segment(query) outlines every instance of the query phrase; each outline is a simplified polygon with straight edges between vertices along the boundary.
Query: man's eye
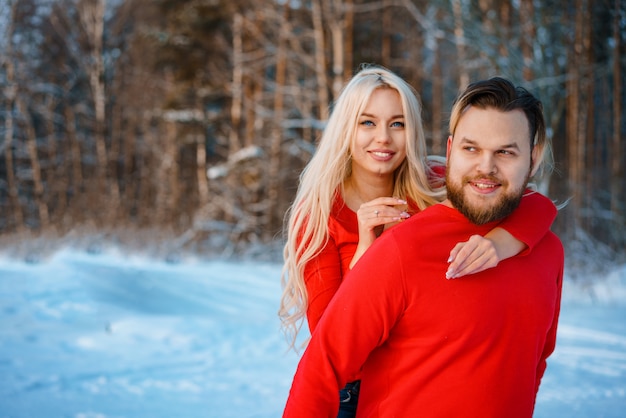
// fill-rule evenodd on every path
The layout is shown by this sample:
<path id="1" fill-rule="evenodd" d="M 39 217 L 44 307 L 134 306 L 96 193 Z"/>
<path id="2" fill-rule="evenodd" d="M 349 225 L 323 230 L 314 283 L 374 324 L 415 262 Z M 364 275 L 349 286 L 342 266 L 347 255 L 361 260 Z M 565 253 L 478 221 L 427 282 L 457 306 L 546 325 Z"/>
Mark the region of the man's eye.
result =
<path id="1" fill-rule="evenodd" d="M 507 150 L 501 150 L 498 152 L 500 155 L 507 156 L 514 156 L 515 154 L 514 152 Z"/>
<path id="2" fill-rule="evenodd" d="M 463 150 L 470 152 L 475 152 L 476 150 L 476 148 L 471 146 L 466 146 L 462 148 L 464 149 Z"/>

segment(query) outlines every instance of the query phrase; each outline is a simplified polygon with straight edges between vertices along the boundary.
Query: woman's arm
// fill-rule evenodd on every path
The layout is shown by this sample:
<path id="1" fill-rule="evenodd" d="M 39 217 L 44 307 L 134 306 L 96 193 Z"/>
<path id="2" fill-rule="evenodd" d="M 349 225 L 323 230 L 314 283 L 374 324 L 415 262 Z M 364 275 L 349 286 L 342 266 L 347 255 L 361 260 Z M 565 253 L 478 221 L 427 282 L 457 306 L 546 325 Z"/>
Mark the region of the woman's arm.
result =
<path id="1" fill-rule="evenodd" d="M 456 245 L 451 252 L 449 260 L 450 264 L 446 278 L 456 278 L 465 275 L 479 272 L 496 266 L 500 261 L 531 250 L 543 237 L 549 230 L 557 214 L 557 210 L 553 202 L 543 195 L 537 192 L 527 190 L 517 209 L 484 237 L 478 236 L 473 236 L 467 241 Z"/>
<path id="2" fill-rule="evenodd" d="M 329 232 L 329 239 L 322 251 L 315 257 L 308 261 L 304 269 L 304 280 L 307 291 L 308 301 L 306 316 L 309 328 L 312 333 L 329 303 L 334 296 L 342 282 L 345 273 L 342 264 L 342 258 L 346 257 L 346 246 L 342 245 L 343 256 L 338 247 L 338 243 L 342 243 L 346 238 L 336 234 L 342 234 L 338 232 Z M 390 197 L 381 197 L 362 204 L 356 214 L 359 232 L 357 245 L 348 268 L 352 268 L 353 266 L 374 241 L 382 229 L 409 217 L 405 210 L 406 201 Z M 351 236 L 348 241 L 354 242 Z"/>
<path id="3" fill-rule="evenodd" d="M 329 303 L 337 291 L 341 283 L 342 279 L 341 262 L 339 252 L 334 240 L 331 237 L 323 250 L 316 257 L 311 259 L 306 265 L 304 271 L 304 277 L 305 285 L 307 290 L 308 302 L 306 314 L 309 329 L 312 334 Z"/>
<path id="4" fill-rule="evenodd" d="M 359 241 L 354 255 L 348 267 L 353 268 L 356 263 L 365 252 L 384 229 L 410 217 L 406 210 L 407 201 L 391 197 L 379 197 L 363 204 L 359 208 L 357 212 L 359 235 Z"/>

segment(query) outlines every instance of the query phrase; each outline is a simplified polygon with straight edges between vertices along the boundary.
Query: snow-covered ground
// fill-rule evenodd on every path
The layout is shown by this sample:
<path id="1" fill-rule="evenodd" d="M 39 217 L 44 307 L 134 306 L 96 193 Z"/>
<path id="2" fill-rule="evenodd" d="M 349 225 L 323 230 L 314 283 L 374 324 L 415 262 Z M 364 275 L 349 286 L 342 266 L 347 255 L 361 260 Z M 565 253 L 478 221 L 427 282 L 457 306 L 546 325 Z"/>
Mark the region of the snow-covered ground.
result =
<path id="1" fill-rule="evenodd" d="M 64 250 L 49 259 L 33 264 L 0 258 L 0 418 L 89 418 L 280 417 L 299 356 L 287 351 L 276 314 L 280 292 L 278 264 L 249 262 L 238 263 L 186 260 L 173 264 L 115 253 L 93 254 Z M 565 288 L 558 344 L 539 392 L 535 417 L 626 417 L 626 266 L 599 280 L 592 288 L 583 290 L 569 282 Z"/>

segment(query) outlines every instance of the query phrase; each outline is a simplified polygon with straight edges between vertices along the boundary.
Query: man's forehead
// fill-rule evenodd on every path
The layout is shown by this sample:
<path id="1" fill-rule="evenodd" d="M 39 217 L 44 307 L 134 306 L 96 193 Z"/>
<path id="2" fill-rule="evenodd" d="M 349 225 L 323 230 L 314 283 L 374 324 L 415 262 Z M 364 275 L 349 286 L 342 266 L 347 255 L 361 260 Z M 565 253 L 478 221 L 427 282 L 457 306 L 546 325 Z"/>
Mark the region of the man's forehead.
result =
<path id="1" fill-rule="evenodd" d="M 523 141 L 528 141 L 529 137 L 529 128 L 526 116 L 522 110 L 517 109 L 509 111 L 501 111 L 494 108 L 486 108 L 468 107 L 459 120 L 454 135 L 455 140 L 461 138 L 478 142 L 482 142 L 486 139 L 493 140 L 497 140 L 505 143 L 502 145 L 516 143 L 518 147 L 523 146 Z"/>

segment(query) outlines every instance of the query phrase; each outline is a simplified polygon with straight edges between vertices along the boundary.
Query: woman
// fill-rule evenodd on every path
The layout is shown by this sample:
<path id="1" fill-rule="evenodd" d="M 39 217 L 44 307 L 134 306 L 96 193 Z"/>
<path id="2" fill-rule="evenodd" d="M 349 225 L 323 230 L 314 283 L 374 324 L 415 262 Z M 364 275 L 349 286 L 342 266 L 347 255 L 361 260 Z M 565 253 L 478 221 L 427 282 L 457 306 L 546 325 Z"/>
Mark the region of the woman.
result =
<path id="1" fill-rule="evenodd" d="M 356 74 L 344 88 L 335 105 L 321 138 L 317 151 L 301 175 L 299 189 L 289 213 L 282 284 L 284 288 L 279 314 L 293 346 L 305 315 L 311 334 L 347 272 L 380 234 L 409 216 L 443 200 L 445 196 L 443 158 L 427 157 L 420 108 L 416 92 L 401 78 L 383 67 L 367 66 Z M 447 277 L 452 278 L 484 270 L 536 243 L 548 230 L 556 214 L 556 208 L 548 199 L 537 193 L 530 193 L 513 215 L 484 237 L 474 237 L 452 249 Z M 341 391 L 339 417 L 355 416 L 359 376 L 354 376 L 354 381 Z M 533 221 L 533 231 L 520 227 L 521 221 L 537 211 L 554 215 Z"/>

